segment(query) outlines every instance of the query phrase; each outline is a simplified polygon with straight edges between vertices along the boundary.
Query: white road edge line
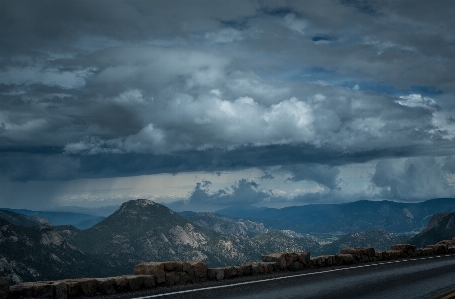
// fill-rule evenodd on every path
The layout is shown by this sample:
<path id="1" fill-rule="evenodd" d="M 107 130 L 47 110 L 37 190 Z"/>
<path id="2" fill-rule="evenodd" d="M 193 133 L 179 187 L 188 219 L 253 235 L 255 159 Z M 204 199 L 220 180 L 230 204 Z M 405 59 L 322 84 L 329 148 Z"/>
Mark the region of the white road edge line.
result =
<path id="1" fill-rule="evenodd" d="M 173 295 L 189 293 L 194 292 L 207 290 L 224 288 L 236 286 L 245 285 L 264 282 L 292 278 L 320 274 L 332 272 L 352 269 L 361 268 L 368 266 L 373 266 L 373 264 L 370 265 L 354 266 L 351 267 L 339 268 L 327 270 L 315 272 L 298 274 L 294 275 L 284 276 L 259 280 L 244 282 L 225 285 L 209 287 L 180 291 L 173 292 L 140 297 L 136 297 L 131 299 L 142 299 L 155 298 Z M 401 261 L 396 261 L 380 263 L 374 265 L 391 264 L 397 262 L 407 262 L 408 260 L 403 260 Z M 427 258 L 413 259 L 409 259 L 412 260 L 422 260 L 430 258 L 435 258 L 433 257 L 425 257 Z M 455 256 L 455 253 L 450 255 L 445 255 L 446 257 Z M 440 255 L 435 257 L 441 257 Z"/>

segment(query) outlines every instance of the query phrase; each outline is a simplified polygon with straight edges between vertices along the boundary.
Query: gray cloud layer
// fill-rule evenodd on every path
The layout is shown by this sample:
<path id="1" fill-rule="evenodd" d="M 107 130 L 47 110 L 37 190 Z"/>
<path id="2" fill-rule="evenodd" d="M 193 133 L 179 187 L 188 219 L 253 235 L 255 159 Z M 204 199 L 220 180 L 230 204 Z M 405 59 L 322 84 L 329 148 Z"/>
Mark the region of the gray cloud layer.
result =
<path id="1" fill-rule="evenodd" d="M 271 195 L 258 189 L 258 185 L 253 181 L 249 181 L 245 179 L 242 179 L 225 191 L 224 189 L 218 190 L 214 193 L 210 193 L 207 188 L 211 183 L 207 181 L 197 184 L 190 196 L 187 203 L 191 205 L 223 205 L 227 206 L 239 204 L 243 205 L 259 203 Z"/>
<path id="2" fill-rule="evenodd" d="M 416 169 L 425 169 L 436 156 L 453 156 L 455 129 L 453 114 L 455 38 L 454 4 L 449 1 L 373 1 L 170 1 L 20 1 L 0 2 L 0 165 L 0 174 L 11 180 L 67 180 L 85 177 L 113 177 L 165 172 L 234 169 L 283 165 L 282 169 L 293 173 L 292 181 L 311 180 L 332 189 L 339 188 L 339 165 L 395 157 L 413 157 L 399 170 L 390 162 L 379 162 L 372 183 L 388 191 L 382 195 L 396 198 L 432 196 L 417 190 L 434 179 L 439 182 L 437 195 L 451 194 L 446 178 L 451 159 L 438 163 L 431 180 L 411 174 Z"/>

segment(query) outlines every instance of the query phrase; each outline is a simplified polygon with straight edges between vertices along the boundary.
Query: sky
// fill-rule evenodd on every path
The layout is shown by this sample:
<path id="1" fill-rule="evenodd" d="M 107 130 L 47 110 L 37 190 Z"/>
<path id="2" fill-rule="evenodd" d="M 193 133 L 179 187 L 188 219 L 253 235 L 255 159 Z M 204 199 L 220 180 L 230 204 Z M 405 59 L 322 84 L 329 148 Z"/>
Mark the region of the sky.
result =
<path id="1" fill-rule="evenodd" d="M 211 211 L 237 205 L 279 207 L 317 203 L 339 203 L 360 200 L 385 200 L 417 202 L 433 198 L 455 196 L 455 6 L 454 1 L 386 0 L 250 1 L 246 0 L 172 1 L 50 1 L 2 0 L 0 6 L 0 207 L 41 210 L 65 206 L 97 207 L 111 205 L 138 198 L 148 198 L 180 210 Z"/>

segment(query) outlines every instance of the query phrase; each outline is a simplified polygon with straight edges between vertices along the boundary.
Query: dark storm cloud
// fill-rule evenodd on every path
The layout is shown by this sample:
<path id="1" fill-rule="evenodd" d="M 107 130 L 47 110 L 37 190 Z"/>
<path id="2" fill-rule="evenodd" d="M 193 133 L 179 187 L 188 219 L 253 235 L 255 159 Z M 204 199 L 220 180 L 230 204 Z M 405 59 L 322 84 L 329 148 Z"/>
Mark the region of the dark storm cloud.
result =
<path id="1" fill-rule="evenodd" d="M 33 154 L 22 153 L 1 153 L 0 162 L 0 175 L 5 176 L 14 181 L 43 180 L 65 180 L 78 178 L 77 176 L 80 165 L 79 159 L 70 157 L 66 155 Z"/>
<path id="2" fill-rule="evenodd" d="M 316 164 L 294 164 L 292 165 L 286 165 L 281 167 L 281 169 L 287 171 L 291 172 L 292 176 L 289 180 L 294 182 L 306 180 L 309 181 L 313 181 L 325 186 L 330 189 L 334 189 L 339 188 L 339 180 L 338 176 L 340 172 L 337 167 L 331 167 L 326 165 Z"/>
<path id="3" fill-rule="evenodd" d="M 454 5 L 450 2 L 386 1 L 379 5 L 373 1 L 180 1 L 1 1 L 0 9 L 0 142 L 2 173 L 12 180 L 65 180 L 84 177 L 109 177 L 198 170 L 211 171 L 280 165 L 294 174 L 293 181 L 312 180 L 331 189 L 338 188 L 339 165 L 383 158 L 453 155 L 454 126 L 450 119 L 454 90 L 455 24 L 452 15 Z M 53 149 L 51 154 L 36 153 L 37 148 Z M 389 181 L 377 178 L 375 182 L 382 187 Z M 391 92 L 381 90 L 380 86 L 390 86 Z"/>
<path id="4" fill-rule="evenodd" d="M 253 181 L 249 181 L 245 179 L 241 179 L 233 185 L 228 190 L 220 189 L 213 193 L 210 193 L 207 188 L 211 184 L 203 183 L 197 183 L 188 200 L 188 204 L 193 205 L 222 205 L 251 204 L 259 203 L 263 201 L 272 194 L 259 190 L 259 186 Z"/>
<path id="5" fill-rule="evenodd" d="M 388 198 L 411 201 L 414 200 L 422 200 L 433 197 L 448 197 L 453 196 L 455 189 L 447 180 L 447 175 L 454 173 L 452 168 L 450 172 L 443 171 L 447 168 L 444 163 L 444 159 L 437 159 L 433 157 L 418 157 L 416 158 L 408 158 L 400 160 L 382 160 L 378 162 L 375 172 L 372 178 L 372 183 L 378 187 L 382 188 L 381 194 L 382 198 Z"/>

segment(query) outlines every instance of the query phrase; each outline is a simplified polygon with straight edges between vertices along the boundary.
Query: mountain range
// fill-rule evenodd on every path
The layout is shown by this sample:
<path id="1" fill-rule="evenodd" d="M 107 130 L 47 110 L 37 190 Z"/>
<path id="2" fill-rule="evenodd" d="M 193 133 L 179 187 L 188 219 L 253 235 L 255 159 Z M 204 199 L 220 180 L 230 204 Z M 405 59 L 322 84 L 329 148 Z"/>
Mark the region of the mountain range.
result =
<path id="1" fill-rule="evenodd" d="M 213 267 L 238 264 L 249 261 L 259 261 L 262 254 L 287 251 L 314 251 L 321 245 L 311 238 L 293 238 L 276 231 L 270 231 L 251 237 L 245 235 L 223 234 L 194 224 L 168 208 L 152 201 L 140 199 L 126 202 L 114 213 L 89 229 L 81 230 L 69 225 L 57 226 L 42 225 L 31 227 L 13 224 L 4 220 L 0 237 L 0 259 L 4 269 L 9 269 L 2 275 L 11 276 L 16 283 L 25 280 L 40 280 L 77 277 L 112 276 L 131 273 L 133 266 L 143 261 L 188 260 L 203 260 Z"/>
<path id="2" fill-rule="evenodd" d="M 363 200 L 354 202 L 338 204 L 314 204 L 302 206 L 285 207 L 280 209 L 272 208 L 258 208 L 250 206 L 223 209 L 214 213 L 235 219 L 243 219 L 263 223 L 266 228 L 278 230 L 290 230 L 303 234 L 318 235 L 331 233 L 333 235 L 347 234 L 352 232 L 365 231 L 384 230 L 396 234 L 402 234 L 417 233 L 423 229 L 434 214 L 441 212 L 450 212 L 455 210 L 455 198 L 440 198 L 417 203 L 404 203 L 389 201 L 371 201 Z"/>
<path id="3" fill-rule="evenodd" d="M 388 249 L 393 243 L 401 243 L 405 237 L 399 237 L 384 230 L 377 230 L 352 232 L 329 244 L 320 245 L 314 237 L 290 230 L 273 230 L 258 222 L 242 219 L 234 219 L 216 214 L 187 212 L 179 214 L 160 204 L 143 199 L 123 203 L 118 210 L 90 228 L 82 230 L 70 225 L 52 226 L 45 219 L 18 214 L 11 211 L 0 211 L 0 276 L 10 276 L 15 282 L 83 277 L 94 277 L 113 276 L 131 273 L 134 265 L 144 261 L 189 260 L 202 260 L 208 263 L 210 267 L 239 264 L 244 262 L 259 261 L 261 255 L 276 252 L 309 251 L 314 255 L 337 253 L 341 248 L 350 247 L 371 246 L 380 249 Z M 455 213 L 436 214 L 429 222 L 427 228 L 411 240 L 416 244 L 435 243 L 431 236 L 435 238 L 445 238 L 449 235 L 454 235 Z M 446 206 L 448 201 L 442 200 Z"/>
<path id="4" fill-rule="evenodd" d="M 214 230 L 202 227 L 193 223 L 166 207 L 148 200 L 139 200 L 126 202 L 113 214 L 94 226 L 86 230 L 74 231 L 67 237 L 68 241 L 89 254 L 108 256 L 113 268 L 122 271 L 130 271 L 135 264 L 141 261 L 166 260 L 184 261 L 189 260 L 203 260 L 214 266 L 236 264 L 260 259 L 260 255 L 269 250 L 285 251 L 290 249 L 311 250 L 320 245 L 314 240 L 309 242 L 288 237 L 278 232 L 267 232 L 251 238 L 245 235 L 223 234 Z M 277 244 L 271 248 L 270 243 Z M 119 256 L 123 257 L 120 261 Z"/>
<path id="5" fill-rule="evenodd" d="M 61 211 L 35 211 L 24 209 L 8 209 L 0 209 L 0 212 L 4 212 L 8 211 L 17 213 L 23 215 L 33 217 L 43 218 L 47 220 L 50 224 L 55 225 L 72 225 L 80 229 L 85 229 L 90 227 L 94 225 L 104 219 L 105 217 L 101 216 L 82 213 L 67 212 Z"/>

